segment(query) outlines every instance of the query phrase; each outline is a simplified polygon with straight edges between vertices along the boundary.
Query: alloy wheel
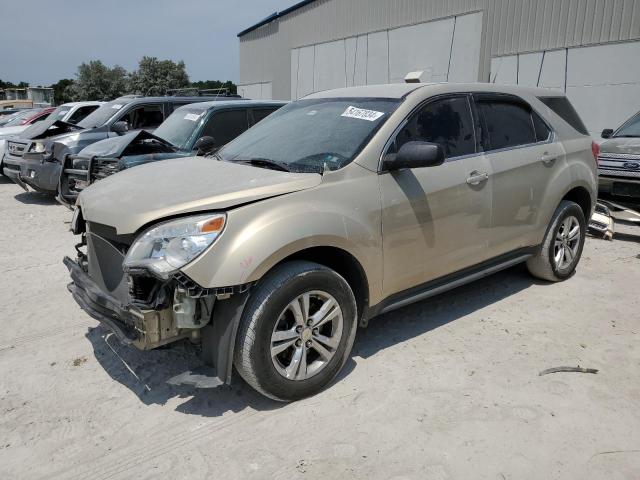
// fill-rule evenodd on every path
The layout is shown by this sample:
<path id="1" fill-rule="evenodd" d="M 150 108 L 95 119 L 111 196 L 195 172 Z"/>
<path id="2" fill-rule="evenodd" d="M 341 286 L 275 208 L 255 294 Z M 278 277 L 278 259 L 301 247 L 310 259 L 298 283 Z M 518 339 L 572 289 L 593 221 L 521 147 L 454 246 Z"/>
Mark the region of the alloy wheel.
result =
<path id="1" fill-rule="evenodd" d="M 574 216 L 568 216 L 561 224 L 556 235 L 553 254 L 555 267 L 560 270 L 567 268 L 574 260 L 578 253 L 581 239 L 581 230 L 579 220 Z"/>
<path id="2" fill-rule="evenodd" d="M 285 378 L 298 381 L 305 380 L 317 374 L 324 369 L 335 355 L 341 340 L 343 332 L 343 315 L 340 306 L 334 297 L 326 292 L 316 290 L 301 294 L 288 304 L 279 317 L 275 325 L 271 338 L 270 352 L 273 363 L 277 371 Z"/>

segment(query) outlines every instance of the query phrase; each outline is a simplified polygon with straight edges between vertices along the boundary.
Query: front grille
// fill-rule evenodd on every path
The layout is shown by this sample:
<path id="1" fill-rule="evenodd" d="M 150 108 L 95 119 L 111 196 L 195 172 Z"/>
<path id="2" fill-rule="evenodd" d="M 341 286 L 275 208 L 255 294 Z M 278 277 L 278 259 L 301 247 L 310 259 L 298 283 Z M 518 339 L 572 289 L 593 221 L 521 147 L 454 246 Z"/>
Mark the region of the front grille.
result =
<path id="1" fill-rule="evenodd" d="M 625 154 L 601 153 L 598 159 L 598 171 L 599 175 L 617 177 L 640 178 L 640 155 L 632 154 Z"/>
<path id="2" fill-rule="evenodd" d="M 95 159 L 91 164 L 91 181 L 100 180 L 120 171 L 119 163 L 117 159 Z"/>
<path id="3" fill-rule="evenodd" d="M 24 144 L 16 142 L 8 141 L 7 144 L 7 150 L 11 156 L 21 157 L 24 155 L 26 148 L 26 144 Z"/>

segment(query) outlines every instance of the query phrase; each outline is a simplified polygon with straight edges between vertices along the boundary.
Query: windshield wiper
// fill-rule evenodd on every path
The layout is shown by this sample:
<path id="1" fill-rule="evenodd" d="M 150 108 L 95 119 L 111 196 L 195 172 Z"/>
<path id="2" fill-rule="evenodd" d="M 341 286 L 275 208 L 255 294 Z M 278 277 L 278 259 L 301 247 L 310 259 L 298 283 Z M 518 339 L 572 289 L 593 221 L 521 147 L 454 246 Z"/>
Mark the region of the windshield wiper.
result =
<path id="1" fill-rule="evenodd" d="M 254 158 L 250 159 L 232 160 L 233 163 L 244 163 L 259 167 L 263 167 L 288 172 L 292 171 L 287 163 L 269 159 L 263 158 Z"/>

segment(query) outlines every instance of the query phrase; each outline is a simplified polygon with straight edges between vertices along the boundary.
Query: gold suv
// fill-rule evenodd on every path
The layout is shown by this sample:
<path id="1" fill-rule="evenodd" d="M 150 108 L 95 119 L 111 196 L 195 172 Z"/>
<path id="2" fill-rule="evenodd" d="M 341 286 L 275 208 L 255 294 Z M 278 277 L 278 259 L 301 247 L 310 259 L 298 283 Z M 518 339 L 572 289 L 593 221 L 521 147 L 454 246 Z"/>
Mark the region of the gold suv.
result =
<path id="1" fill-rule="evenodd" d="M 551 282 L 570 278 L 579 262 L 585 238 L 585 221 L 596 204 L 597 169 L 590 137 L 581 132 L 581 121 L 562 92 L 481 84 L 402 84 L 346 88 L 314 94 L 285 106 L 211 156 L 169 160 L 121 172 L 91 186 L 79 196 L 71 228 L 82 238 L 77 259 L 64 258 L 73 280 L 68 287 L 78 304 L 126 343 L 147 350 L 186 338 L 201 345 L 204 362 L 214 367 L 221 382 L 230 382 L 233 366 L 251 386 L 272 399 L 290 401 L 317 393 L 334 378 L 349 357 L 358 325 L 365 326 L 372 317 L 434 295 L 524 261 L 533 275 Z"/>

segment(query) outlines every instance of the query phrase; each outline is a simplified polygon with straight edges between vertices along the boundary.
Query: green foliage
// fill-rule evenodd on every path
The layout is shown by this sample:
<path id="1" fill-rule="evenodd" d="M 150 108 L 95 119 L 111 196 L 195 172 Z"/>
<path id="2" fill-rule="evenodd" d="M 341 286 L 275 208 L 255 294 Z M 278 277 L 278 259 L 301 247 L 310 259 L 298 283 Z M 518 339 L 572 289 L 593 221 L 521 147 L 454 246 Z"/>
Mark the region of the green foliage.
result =
<path id="1" fill-rule="evenodd" d="M 132 73 L 130 77 L 130 91 L 143 95 L 162 95 L 166 94 L 168 90 L 184 88 L 189 86 L 189 79 L 184 62 L 180 61 L 176 63 L 170 60 L 160 60 L 156 57 L 149 57 L 145 56 L 140 60 L 138 70 Z"/>
<path id="2" fill-rule="evenodd" d="M 50 85 L 54 90 L 54 102 L 57 106 L 68 102 L 73 101 L 73 95 L 74 91 L 73 87 L 75 83 L 73 79 L 60 79 L 57 83 Z"/>
<path id="3" fill-rule="evenodd" d="M 26 82 L 22 81 L 17 84 L 15 84 L 11 82 L 7 82 L 3 81 L 0 78 L 0 89 L 13 88 L 25 88 L 29 86 L 30 85 Z"/>
<path id="4" fill-rule="evenodd" d="M 226 88 L 233 94 L 237 93 L 237 88 L 234 82 L 213 80 L 190 82 L 184 61 L 160 60 L 156 57 L 145 56 L 139 62 L 138 69 L 129 74 L 122 66 L 108 67 L 99 60 L 94 60 L 81 64 L 78 68 L 75 79 L 62 79 L 50 86 L 54 89 L 54 100 L 57 105 L 72 101 L 100 100 L 108 101 L 128 93 L 134 93 L 144 95 L 164 95 L 174 89 L 192 88 L 202 90 Z M 28 83 L 21 81 L 18 85 L 0 80 L 0 89 L 15 87 L 29 87 Z"/>
<path id="5" fill-rule="evenodd" d="M 128 88 L 129 76 L 125 69 L 117 65 L 111 68 L 107 67 L 99 60 L 95 60 L 88 63 L 83 63 L 78 67 L 77 80 L 67 88 L 68 92 L 72 97 L 74 101 L 99 100 L 110 100 L 127 93 Z"/>
<path id="6" fill-rule="evenodd" d="M 237 86 L 231 81 L 222 82 L 217 80 L 209 80 L 205 81 L 200 81 L 192 82 L 190 86 L 202 90 L 225 88 L 229 89 L 229 93 L 236 94 L 237 92 Z"/>

